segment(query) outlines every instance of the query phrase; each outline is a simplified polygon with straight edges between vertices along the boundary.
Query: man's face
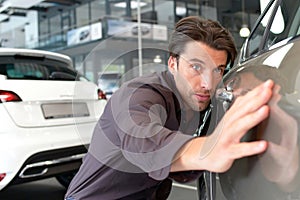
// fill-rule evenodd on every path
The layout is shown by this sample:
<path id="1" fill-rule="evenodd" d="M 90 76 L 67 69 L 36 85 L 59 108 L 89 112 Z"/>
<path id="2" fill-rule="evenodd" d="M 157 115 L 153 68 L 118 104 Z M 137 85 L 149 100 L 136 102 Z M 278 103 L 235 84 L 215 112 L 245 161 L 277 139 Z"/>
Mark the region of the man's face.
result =
<path id="1" fill-rule="evenodd" d="M 168 65 L 170 71 L 174 76 L 176 86 L 180 94 L 184 101 L 185 105 L 192 109 L 196 111 L 202 111 L 209 105 L 211 96 L 213 95 L 218 84 L 222 78 L 224 71 L 226 67 L 227 55 L 226 51 L 222 50 L 217 50 L 210 47 L 201 42 L 190 42 L 186 44 L 184 51 L 180 56 L 178 62 L 176 58 L 172 57 L 169 58 Z"/>

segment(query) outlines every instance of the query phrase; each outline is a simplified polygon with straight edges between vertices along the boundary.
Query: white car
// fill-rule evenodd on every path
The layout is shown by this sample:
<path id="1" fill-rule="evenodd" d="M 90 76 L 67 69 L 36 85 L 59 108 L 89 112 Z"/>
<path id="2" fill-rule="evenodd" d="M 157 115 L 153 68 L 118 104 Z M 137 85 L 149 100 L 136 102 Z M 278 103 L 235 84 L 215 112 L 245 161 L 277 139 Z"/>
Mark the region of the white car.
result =
<path id="1" fill-rule="evenodd" d="M 0 134 L 0 190 L 10 185 L 50 177 L 56 177 L 59 182 L 65 186 L 68 186 L 69 182 L 80 166 L 82 158 L 85 154 L 91 138 L 93 130 L 101 114 L 106 103 L 106 99 L 100 99 L 97 85 L 89 81 L 72 68 L 72 61 L 68 56 L 47 51 L 19 49 L 0 48 L 0 121 L 1 125 Z"/>

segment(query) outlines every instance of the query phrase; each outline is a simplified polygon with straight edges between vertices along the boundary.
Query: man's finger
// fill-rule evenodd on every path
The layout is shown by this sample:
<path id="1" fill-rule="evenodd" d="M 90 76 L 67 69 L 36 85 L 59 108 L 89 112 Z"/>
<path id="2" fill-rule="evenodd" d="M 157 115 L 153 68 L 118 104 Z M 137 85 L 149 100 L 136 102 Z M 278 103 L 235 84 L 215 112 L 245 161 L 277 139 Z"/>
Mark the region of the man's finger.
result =
<path id="1" fill-rule="evenodd" d="M 240 139 L 241 138 L 242 138 L 245 133 L 249 130 L 257 125 L 261 122 L 268 117 L 270 110 L 268 106 L 266 105 L 263 106 L 254 112 L 248 114 L 238 119 L 234 122 L 234 129 L 240 131 L 237 131 L 233 132 L 232 137 Z"/>
<path id="2" fill-rule="evenodd" d="M 244 96 L 238 97 L 234 103 L 233 102 L 232 108 L 227 112 L 238 112 L 240 116 L 256 111 L 258 109 L 269 101 L 272 95 L 272 88 L 274 84 L 273 80 L 269 80 L 255 88 L 249 92 Z"/>
<path id="3" fill-rule="evenodd" d="M 240 143 L 236 145 L 233 146 L 230 153 L 231 153 L 233 159 L 237 159 L 248 156 L 256 155 L 264 152 L 267 148 L 268 144 L 266 141 L 262 140 L 260 141 L 246 142 Z"/>

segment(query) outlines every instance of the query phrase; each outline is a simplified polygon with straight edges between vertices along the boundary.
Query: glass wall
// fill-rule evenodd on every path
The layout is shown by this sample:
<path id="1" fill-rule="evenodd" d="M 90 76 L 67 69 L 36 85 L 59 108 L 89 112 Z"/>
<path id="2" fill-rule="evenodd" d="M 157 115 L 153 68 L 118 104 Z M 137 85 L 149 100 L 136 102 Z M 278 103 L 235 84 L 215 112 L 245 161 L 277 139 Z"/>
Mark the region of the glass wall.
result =
<path id="1" fill-rule="evenodd" d="M 79 27 L 89 24 L 90 20 L 90 4 L 88 3 L 81 5 L 76 8 L 75 10 L 76 22 L 75 20 L 76 24 L 76 27 Z"/>
<path id="2" fill-rule="evenodd" d="M 101 19 L 106 15 L 105 4 L 105 0 L 96 0 L 92 2 L 91 3 L 91 20 L 92 22 L 99 21 L 99 19 Z"/>
<path id="3" fill-rule="evenodd" d="M 110 0 L 89 0 L 60 11 L 54 16 L 46 16 L 40 15 L 39 19 L 40 23 L 40 39 L 43 39 L 38 48 L 44 48 L 50 50 L 65 49 L 66 54 L 72 57 L 74 61 L 74 67 L 81 72 L 91 80 L 97 83 L 100 74 L 106 72 L 118 73 L 122 74 L 126 73 L 133 77 L 144 73 L 148 73 L 162 69 L 166 69 L 168 54 L 167 49 L 168 37 L 176 21 L 186 16 L 196 15 L 215 20 L 219 20 L 222 25 L 222 19 L 228 23 L 227 16 L 231 16 L 230 23 L 227 24 L 230 31 L 237 32 L 235 24 L 241 20 L 235 20 L 240 16 L 228 14 L 228 10 L 238 10 L 237 5 L 231 4 L 231 0 L 218 1 L 180 0 L 140 0 L 141 25 L 137 25 L 138 17 L 137 1 L 131 0 L 118 1 Z M 239 37 L 238 43 L 243 42 Z M 140 26 L 141 33 L 138 31 Z M 137 39 L 141 36 L 141 40 Z M 59 49 L 57 45 L 61 45 Z"/>
<path id="4" fill-rule="evenodd" d="M 39 46 L 45 46 L 48 44 L 46 43 L 49 39 L 49 37 L 48 39 L 50 31 L 49 28 L 50 26 L 49 19 L 43 16 L 39 18 Z"/>
<path id="5" fill-rule="evenodd" d="M 50 18 L 49 23 L 50 23 L 49 30 L 49 35 L 50 33 L 49 40 L 49 45 L 53 47 L 62 45 L 59 43 L 63 42 L 63 38 L 62 29 L 61 19 L 62 19 L 60 14 L 55 16 L 54 16 Z"/>

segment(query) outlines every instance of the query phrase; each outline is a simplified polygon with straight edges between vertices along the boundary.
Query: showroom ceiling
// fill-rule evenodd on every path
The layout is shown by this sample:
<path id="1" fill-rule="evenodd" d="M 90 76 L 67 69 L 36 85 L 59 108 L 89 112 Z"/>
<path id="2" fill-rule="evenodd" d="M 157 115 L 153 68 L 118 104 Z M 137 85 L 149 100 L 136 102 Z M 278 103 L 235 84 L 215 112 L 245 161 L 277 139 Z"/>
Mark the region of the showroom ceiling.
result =
<path id="1" fill-rule="evenodd" d="M 7 12 L 12 9 L 28 9 L 45 8 L 55 6 L 71 6 L 77 4 L 79 4 L 83 1 L 75 0 L 0 0 L 0 13 Z"/>
<path id="2" fill-rule="evenodd" d="M 79 5 L 90 0 L 0 0 L 0 22 L 5 20 L 9 18 L 9 16 L 26 16 L 26 12 L 29 10 L 35 10 L 43 12 L 47 12 L 54 8 L 57 10 L 59 9 L 63 9 L 66 7 Z M 173 1 L 184 3 L 207 5 L 215 6 L 218 5 L 218 8 L 227 7 L 229 3 L 231 10 L 227 11 L 230 13 L 234 13 L 241 10 L 241 1 L 245 1 L 245 8 L 248 13 L 257 13 L 259 6 L 259 0 L 247 0 L 249 1 L 244 0 L 175 0 Z M 152 0 L 140 0 L 140 2 L 145 4 L 150 7 L 152 6 Z M 126 0 L 107 0 L 111 3 L 114 4 L 122 2 L 126 2 Z M 160 3 L 164 2 L 164 0 L 155 0 L 156 7 Z"/>
<path id="3" fill-rule="evenodd" d="M 24 16 L 25 18 L 27 10 L 47 11 L 47 10 L 52 8 L 53 7 L 72 6 L 78 4 L 79 4 L 85 0 L 33 0 L 0 0 L 0 22 L 5 20 L 9 18 L 9 16 Z"/>

